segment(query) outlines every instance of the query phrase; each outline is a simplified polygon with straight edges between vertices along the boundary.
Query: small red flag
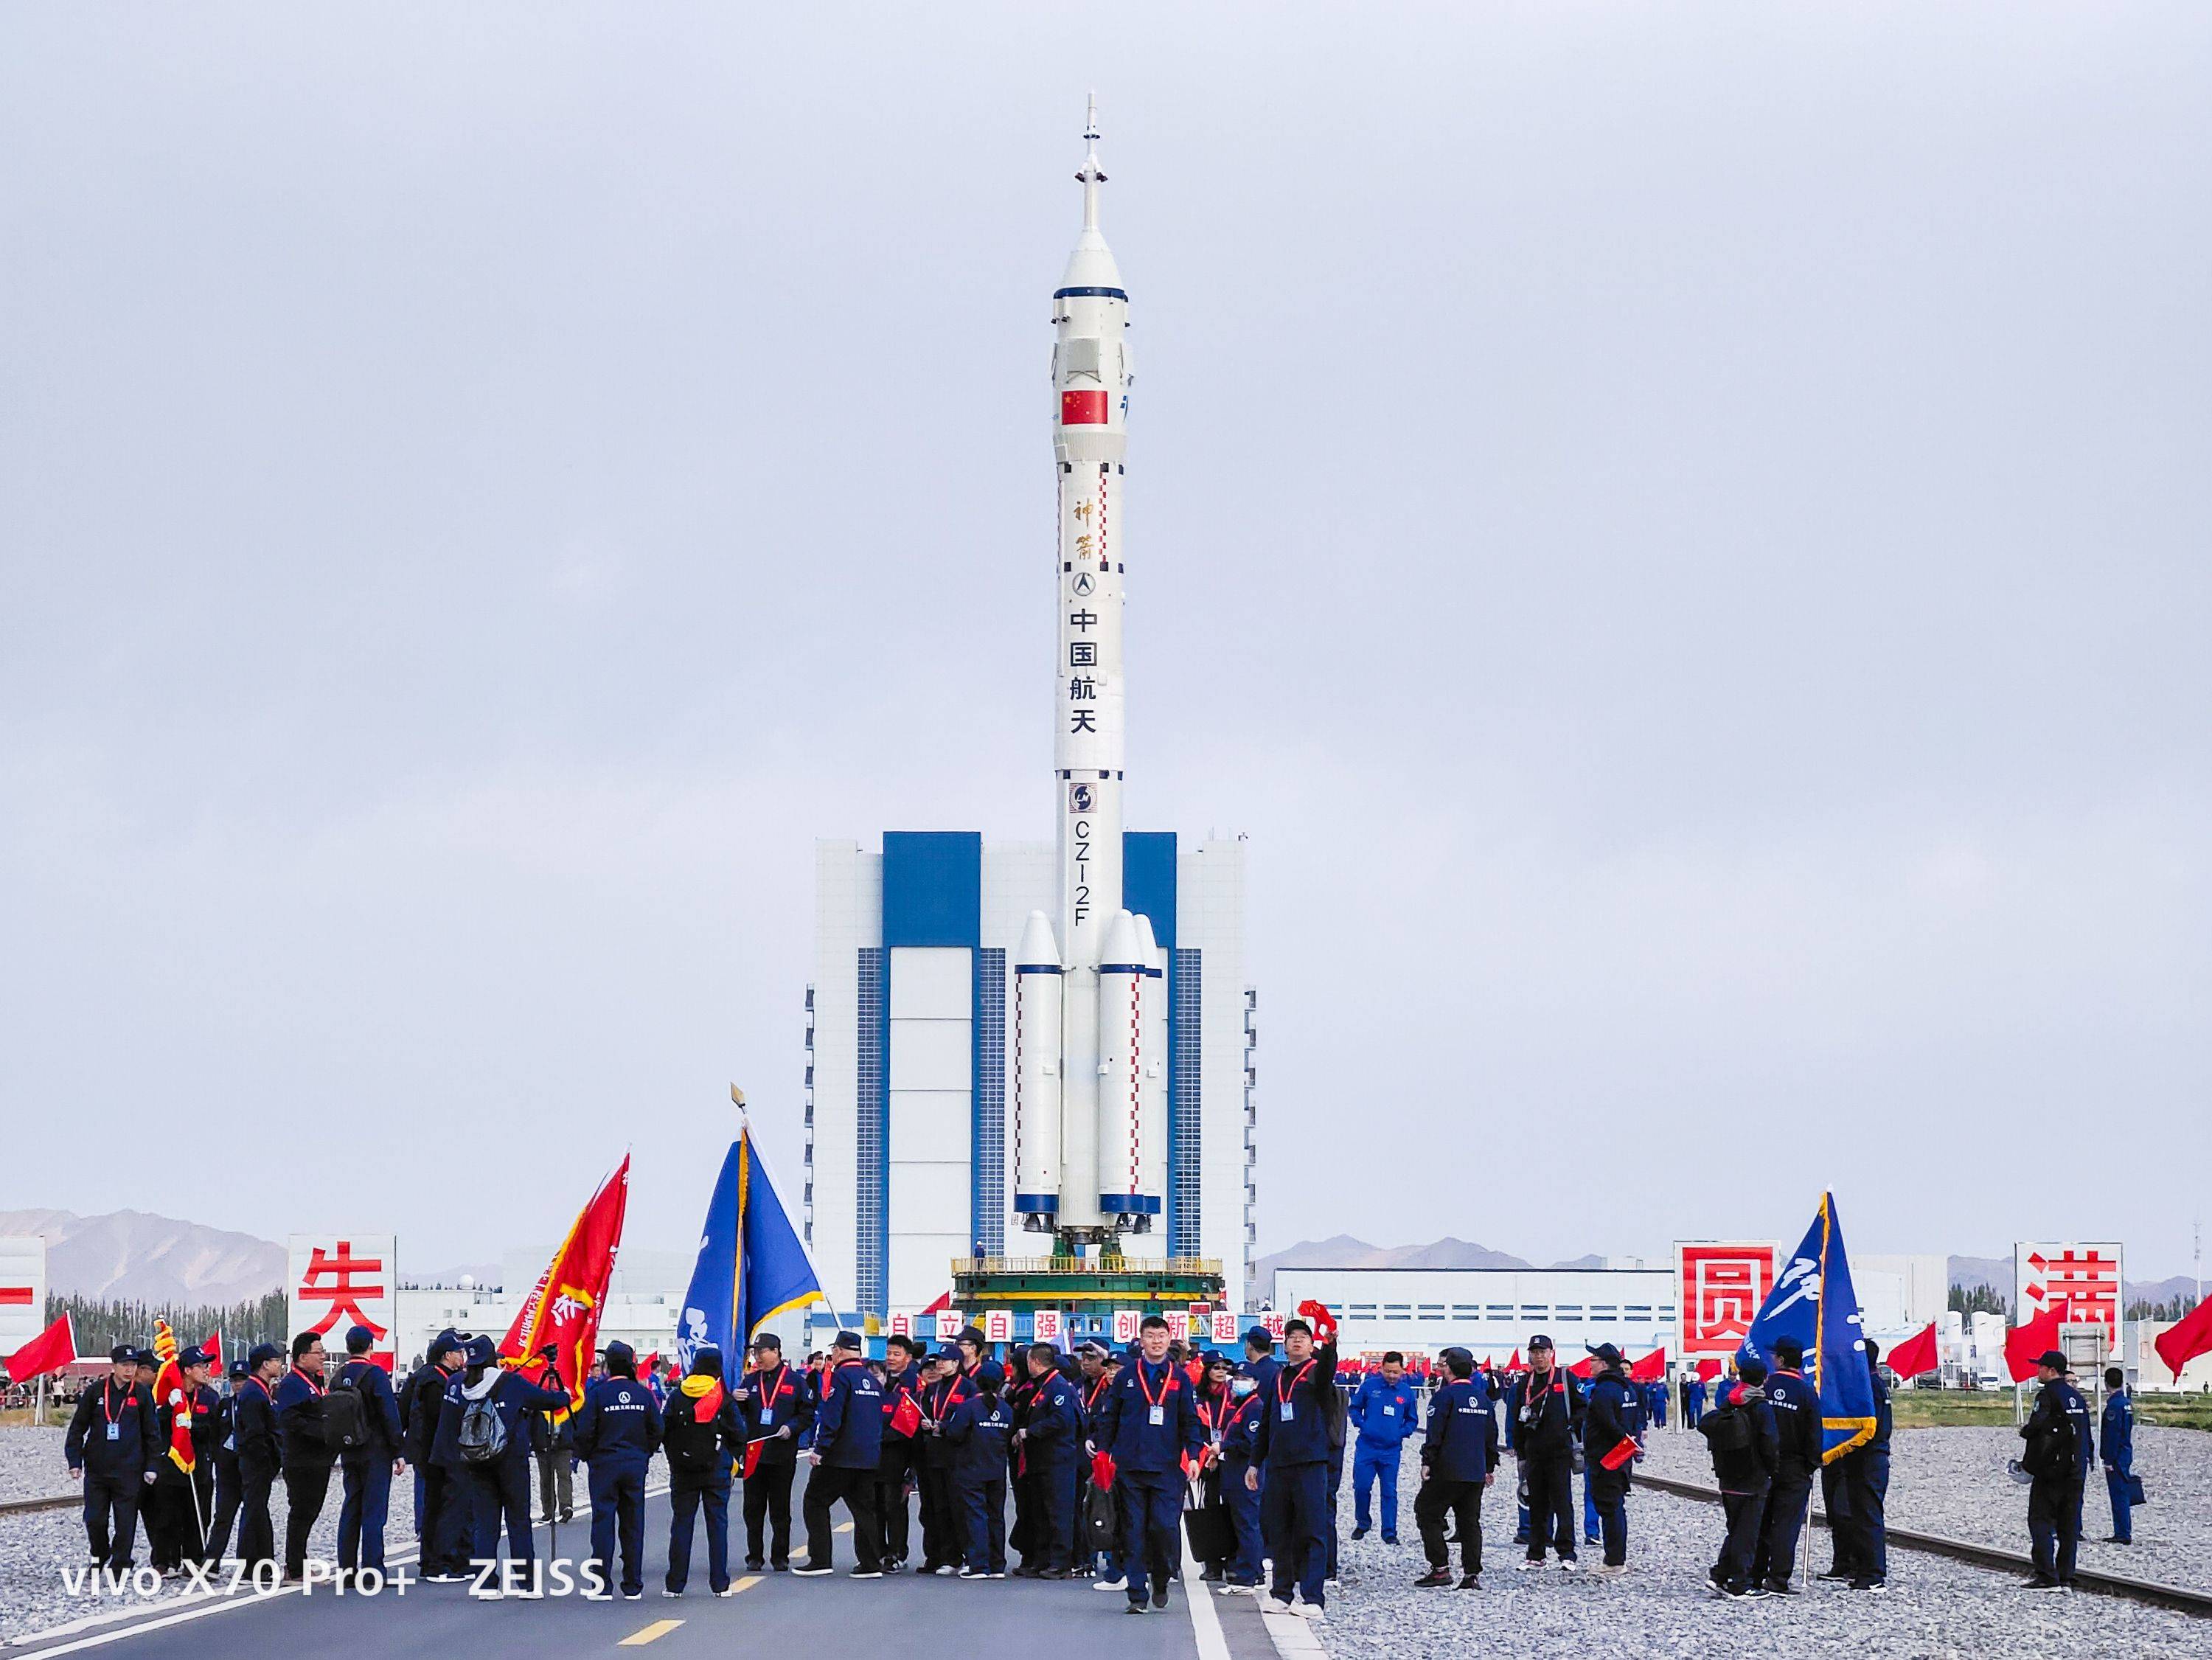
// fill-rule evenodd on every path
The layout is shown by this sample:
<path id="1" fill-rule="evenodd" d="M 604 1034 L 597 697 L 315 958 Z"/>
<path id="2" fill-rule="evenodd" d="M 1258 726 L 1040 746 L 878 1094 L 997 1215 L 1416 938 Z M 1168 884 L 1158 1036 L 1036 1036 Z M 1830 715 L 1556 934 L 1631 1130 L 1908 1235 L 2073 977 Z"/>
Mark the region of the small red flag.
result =
<path id="1" fill-rule="evenodd" d="M 755 1475 L 759 1465 L 763 1442 L 770 1438 L 759 1438 L 746 1442 L 741 1469 L 742 1479 L 749 1481 Z"/>
<path id="2" fill-rule="evenodd" d="M 1668 1351 L 1662 1345 L 1649 1355 L 1633 1364 L 1629 1371 L 1632 1380 L 1640 1382 L 1654 1382 L 1664 1379 Z"/>
<path id="3" fill-rule="evenodd" d="M 1516 1373 L 1524 1369 L 1520 1350 L 1516 1347 L 1512 1353 L 1505 1369 L 1509 1373 Z"/>
<path id="4" fill-rule="evenodd" d="M 932 1315 L 943 1310 L 949 1310 L 951 1306 L 951 1294 L 949 1290 L 941 1293 L 931 1303 L 921 1311 L 924 1315 Z"/>
<path id="5" fill-rule="evenodd" d="M 2063 1298 L 2051 1304 L 2041 1315 L 2008 1333 L 2005 1341 L 2005 1356 L 2011 1379 L 2017 1383 L 2033 1379 L 2036 1375 L 2039 1355 L 2057 1348 L 2069 1305 Z"/>
<path id="6" fill-rule="evenodd" d="M 1699 1381 L 1709 1383 L 1720 1375 L 1723 1369 L 1723 1363 L 1719 1359 L 1709 1357 L 1698 1361 L 1696 1367 L 1696 1375 Z"/>
<path id="7" fill-rule="evenodd" d="M 1109 420 L 1108 394 L 1104 390 L 1066 390 L 1062 392 L 1060 423 L 1063 426 L 1080 424 L 1106 424 Z"/>
<path id="8" fill-rule="evenodd" d="M 1593 1355 L 1570 1366 L 1568 1370 L 1572 1375 L 1580 1379 L 1589 1381 L 1594 1378 L 1598 1370 L 1597 1356 Z"/>
<path id="9" fill-rule="evenodd" d="M 1936 1369 L 1939 1363 L 1936 1323 L 1931 1321 L 1922 1332 L 1893 1347 L 1884 1359 L 1899 1380 L 1907 1379 Z"/>
<path id="10" fill-rule="evenodd" d="M 41 1376 L 60 1371 L 76 1359 L 76 1346 L 70 1317 L 66 1312 L 37 1336 L 3 1359 L 9 1378 L 19 1384 Z"/>
<path id="11" fill-rule="evenodd" d="M 1633 1438 L 1625 1437 L 1602 1456 L 1599 1461 L 1601 1467 L 1609 1471 L 1618 1470 L 1631 1462 L 1639 1450 Z"/>
<path id="12" fill-rule="evenodd" d="M 1092 1480 L 1094 1484 L 1103 1491 L 1111 1491 L 1116 1475 L 1116 1465 L 1110 1453 L 1100 1451 L 1094 1454 L 1092 1460 Z"/>
<path id="13" fill-rule="evenodd" d="M 890 1415 L 889 1426 L 894 1434 L 910 1438 L 919 1431 L 922 1419 L 922 1414 L 910 1390 L 901 1389 L 896 1405 Z"/>
<path id="14" fill-rule="evenodd" d="M 2195 1357 L 2212 1351 L 2212 1299 L 2202 1300 L 2192 1311 L 2154 1340 L 2154 1347 L 2178 1381 L 2186 1363 Z"/>

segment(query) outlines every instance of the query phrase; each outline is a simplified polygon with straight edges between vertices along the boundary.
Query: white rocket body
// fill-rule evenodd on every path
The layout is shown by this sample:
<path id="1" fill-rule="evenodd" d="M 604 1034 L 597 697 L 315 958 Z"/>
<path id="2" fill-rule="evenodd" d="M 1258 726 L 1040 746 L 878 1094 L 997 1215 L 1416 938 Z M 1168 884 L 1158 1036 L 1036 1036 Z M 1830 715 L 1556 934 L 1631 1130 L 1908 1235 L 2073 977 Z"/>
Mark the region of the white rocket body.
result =
<path id="1" fill-rule="evenodd" d="M 1146 964 L 1139 1055 L 1139 1190 L 1146 1203 L 1146 1216 L 1164 1218 L 1168 1156 L 1168 1002 L 1165 954 L 1158 946 L 1149 918 L 1139 915 L 1134 919 L 1139 942 L 1139 959 Z M 1152 1236 L 1161 1256 L 1165 1254 L 1164 1225 L 1155 1225 Z"/>
<path id="2" fill-rule="evenodd" d="M 1024 932 L 1017 1000 L 1016 1206 L 1027 1227 L 1095 1234 L 1151 1228 L 1162 1210 L 1164 1188 L 1165 997 L 1150 932 L 1123 909 L 1123 483 L 1128 388 L 1133 378 L 1127 338 L 1127 295 L 1098 226 L 1099 168 L 1094 106 L 1085 136 L 1083 228 L 1054 297 L 1053 416 L 1059 526 L 1055 559 L 1059 607 L 1053 680 L 1060 911 L 1056 928 L 1037 914 Z M 1148 1048 L 1159 1060 L 1156 1110 L 1148 1112 L 1143 1054 Z M 1049 1035 L 1042 1002 L 1055 977 L 1061 1001 Z M 1056 936 L 1056 977 L 1043 968 Z M 1058 1065 L 1052 1084 L 1042 1071 L 1048 1051 Z"/>

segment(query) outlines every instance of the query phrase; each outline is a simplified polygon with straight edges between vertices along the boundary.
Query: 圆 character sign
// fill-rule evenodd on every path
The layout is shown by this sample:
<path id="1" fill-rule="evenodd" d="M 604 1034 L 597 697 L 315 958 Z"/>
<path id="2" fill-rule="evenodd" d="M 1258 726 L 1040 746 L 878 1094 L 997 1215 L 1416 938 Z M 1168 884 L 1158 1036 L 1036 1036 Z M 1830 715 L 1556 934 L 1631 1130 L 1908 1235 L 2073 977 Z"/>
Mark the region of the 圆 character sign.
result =
<path id="1" fill-rule="evenodd" d="M 1683 1356 L 1732 1356 L 1741 1344 L 1775 1283 L 1778 1243 L 1767 1242 L 1677 1242 L 1675 1249 L 1679 1351 Z"/>

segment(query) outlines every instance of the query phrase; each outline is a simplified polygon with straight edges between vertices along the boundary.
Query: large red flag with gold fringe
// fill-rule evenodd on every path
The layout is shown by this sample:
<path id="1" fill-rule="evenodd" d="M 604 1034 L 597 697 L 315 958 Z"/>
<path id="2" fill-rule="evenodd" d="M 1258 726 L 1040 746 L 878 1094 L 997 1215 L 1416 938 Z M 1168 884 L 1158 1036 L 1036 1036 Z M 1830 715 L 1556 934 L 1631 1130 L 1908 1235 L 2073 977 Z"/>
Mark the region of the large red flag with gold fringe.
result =
<path id="1" fill-rule="evenodd" d="M 599 1320 L 623 1227 L 629 1158 L 627 1153 L 619 1166 L 605 1179 L 580 1213 L 511 1326 L 499 1350 L 503 1362 L 540 1383 L 549 1357 L 571 1400 L 571 1410 L 580 1406 L 593 1361 Z"/>
<path id="2" fill-rule="evenodd" d="M 153 1393 L 157 1406 L 169 1408 L 172 1416 L 170 1444 L 166 1455 L 180 1471 L 189 1475 L 195 1470 L 196 1454 L 191 1438 L 192 1403 L 177 1361 L 179 1352 L 173 1330 L 165 1320 L 156 1317 L 153 1347 L 159 1366 Z"/>

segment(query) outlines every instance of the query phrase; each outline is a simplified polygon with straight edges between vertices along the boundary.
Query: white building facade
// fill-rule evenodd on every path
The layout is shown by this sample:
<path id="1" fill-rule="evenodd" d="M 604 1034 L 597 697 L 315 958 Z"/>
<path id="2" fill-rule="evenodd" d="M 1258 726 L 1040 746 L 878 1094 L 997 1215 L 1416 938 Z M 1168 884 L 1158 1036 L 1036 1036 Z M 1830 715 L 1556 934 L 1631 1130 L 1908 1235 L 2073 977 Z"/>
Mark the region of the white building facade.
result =
<path id="1" fill-rule="evenodd" d="M 1460 1346 L 1502 1365 L 1534 1334 L 1545 1333 L 1570 1365 L 1583 1359 L 1585 1347 L 1611 1341 L 1632 1362 L 1663 1346 L 1674 1352 L 1677 1310 L 1674 1274 L 1668 1268 L 1285 1268 L 1275 1270 L 1274 1307 L 1288 1311 L 1310 1298 L 1323 1303 L 1339 1320 L 1339 1352 L 1347 1356 L 1394 1349 L 1433 1356 L 1444 1347 Z"/>
<path id="2" fill-rule="evenodd" d="M 1048 1256 L 1051 1235 L 1024 1231 L 1012 1195 L 1012 964 L 1029 914 L 1059 905 L 1060 860 L 1051 843 L 985 845 L 976 832 L 887 832 L 878 852 L 847 841 L 817 843 L 815 970 L 808 993 L 804 1234 L 833 1308 L 850 1324 L 921 1310 L 950 1288 L 953 1258 Z M 1150 918 L 1168 967 L 1168 1184 L 1158 1225 L 1121 1238 L 1128 1256 L 1219 1260 L 1230 1307 L 1244 1308 L 1255 1231 L 1257 1032 L 1243 952 L 1244 848 L 1241 839 L 1183 843 L 1173 832 L 1125 832 L 1122 903 Z"/>

